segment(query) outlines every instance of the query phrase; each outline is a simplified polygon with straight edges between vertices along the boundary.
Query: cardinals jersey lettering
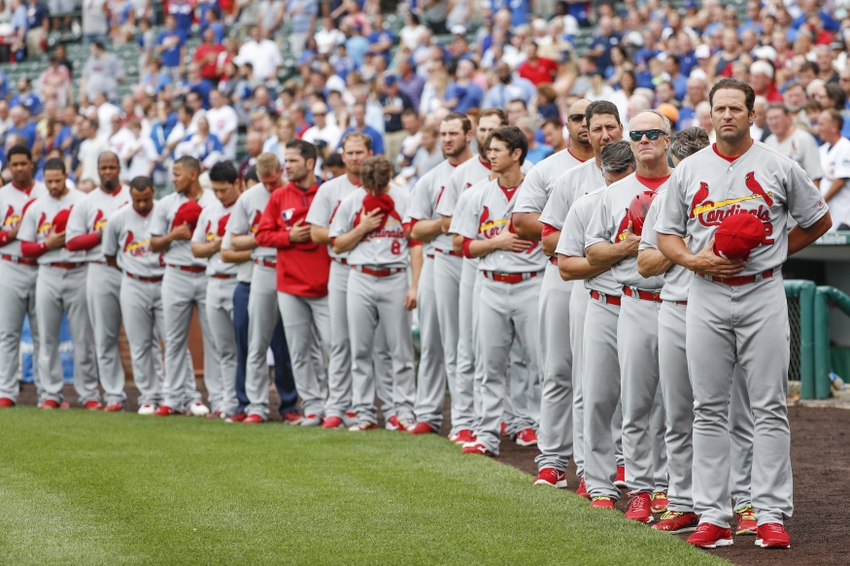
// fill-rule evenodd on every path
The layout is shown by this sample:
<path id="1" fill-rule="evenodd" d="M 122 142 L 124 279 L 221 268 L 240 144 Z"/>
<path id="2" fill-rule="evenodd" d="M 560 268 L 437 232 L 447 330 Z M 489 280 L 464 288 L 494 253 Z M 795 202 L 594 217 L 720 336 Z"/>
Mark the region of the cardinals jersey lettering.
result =
<path id="1" fill-rule="evenodd" d="M 663 234 L 672 234 L 682 237 L 691 236 L 688 246 L 692 253 L 697 253 L 707 246 L 720 222 L 728 215 L 746 213 L 756 215 L 765 225 L 764 243 L 752 250 L 741 276 L 755 275 L 770 269 L 778 271 L 787 258 L 787 235 L 789 215 L 803 228 L 809 227 L 819 220 L 829 209 L 818 190 L 799 165 L 756 141 L 745 154 L 732 161 L 718 154 L 712 145 L 680 163 L 673 172 L 668 189 L 661 197 L 661 206 L 656 224 L 656 231 Z"/>
<path id="2" fill-rule="evenodd" d="M 24 209 L 38 198 L 48 193 L 44 183 L 36 182 L 28 194 L 16 188 L 10 183 L 0 188 L 0 225 L 0 231 L 11 231 L 20 227 L 24 214 Z M 20 249 L 20 236 L 0 248 L 0 254 L 12 256 L 18 258 L 22 257 Z"/>
<path id="3" fill-rule="evenodd" d="M 47 194 L 40 197 L 28 207 L 23 217 L 18 235 L 19 240 L 43 244 L 54 230 L 53 219 L 62 211 L 70 211 L 85 199 L 86 194 L 71 188 L 67 194 L 58 200 Z M 85 262 L 85 252 L 72 252 L 63 247 L 50 250 L 38 257 L 38 264 Z M 66 226 L 66 242 L 67 240 L 67 224 Z"/>
<path id="4" fill-rule="evenodd" d="M 151 227 L 156 208 L 161 204 L 155 202 L 152 210 L 146 215 L 142 215 L 133 208 L 132 204 L 122 207 L 110 215 L 103 234 L 102 245 L 102 252 L 106 255 L 116 256 L 119 264 L 124 271 L 140 277 L 154 277 L 163 276 L 165 269 L 164 254 L 155 253 L 151 249 Z"/>
<path id="5" fill-rule="evenodd" d="M 480 188 L 474 187 L 475 192 L 470 198 L 469 202 L 458 225 L 458 233 L 464 237 L 474 240 L 492 239 L 506 229 L 512 230 L 511 218 L 518 195 L 522 191 L 522 186 L 518 187 L 509 200 L 506 194 L 500 187 L 497 180 L 483 182 Z M 545 269 L 547 260 L 538 241 L 522 253 L 503 250 L 496 250 L 480 258 L 478 265 L 479 270 L 503 273 L 518 273 L 537 272 Z"/>
<path id="6" fill-rule="evenodd" d="M 586 231 L 595 210 L 607 187 L 603 186 L 577 199 L 570 209 L 564 222 L 556 250 L 556 254 L 572 257 L 585 257 Z M 622 295 L 622 285 L 616 282 L 610 270 L 607 270 L 599 275 L 583 281 L 585 288 L 608 295 L 618 297 Z"/>
<path id="7" fill-rule="evenodd" d="M 433 220 L 440 219 L 441 215 L 437 213 L 437 207 L 445 193 L 447 185 L 455 169 L 448 160 L 444 160 L 418 180 L 413 190 L 410 207 L 405 221 L 420 220 Z M 452 250 L 452 241 L 450 236 L 440 233 L 436 238 L 424 245 L 424 252 L 430 254 L 437 250 L 446 253 Z"/>
<path id="8" fill-rule="evenodd" d="M 587 228 L 586 239 L 586 249 L 600 242 L 616 243 L 625 239 L 629 221 L 628 209 L 635 196 L 650 189 L 633 174 L 611 185 L 604 192 Z M 644 278 L 638 273 L 636 256 L 627 256 L 611 267 L 611 272 L 615 280 L 621 285 L 626 285 L 646 290 L 656 290 L 661 288 L 665 282 L 662 276 Z"/>
<path id="9" fill-rule="evenodd" d="M 233 235 L 255 235 L 260 223 L 263 212 L 271 196 L 270 192 L 261 184 L 257 184 L 241 194 L 234 206 L 226 229 Z M 265 259 L 273 261 L 278 251 L 273 248 L 263 247 L 257 247 L 252 250 L 251 258 L 256 259 Z"/>
<path id="10" fill-rule="evenodd" d="M 663 300 L 679 302 L 687 300 L 690 281 L 693 275 L 685 268 L 675 263 L 663 274 L 664 284 L 660 295 Z M 657 220 L 663 193 L 667 191 L 667 186 L 658 189 L 656 197 L 645 217 L 639 250 L 652 249 L 657 250 L 657 233 L 654 226 Z"/>
<path id="11" fill-rule="evenodd" d="M 99 188 L 87 194 L 81 203 L 74 207 L 69 217 L 66 232 L 66 241 L 85 234 L 103 231 L 107 224 L 108 219 L 115 210 L 130 202 L 130 192 L 129 187 L 123 185 L 113 193 L 107 193 Z M 105 261 L 101 243 L 86 252 L 86 261 Z"/>
<path id="12" fill-rule="evenodd" d="M 605 184 L 605 179 L 594 158 L 564 173 L 557 178 L 539 220 L 544 223 L 556 229 L 561 230 L 569 209 L 576 200 L 592 191 L 596 188 Z"/>
<path id="13" fill-rule="evenodd" d="M 310 206 L 306 219 L 307 223 L 313 225 L 324 228 L 330 228 L 342 201 L 360 186 L 352 184 L 347 175 L 342 175 L 322 184 L 319 188 Z M 343 259 L 348 257 L 348 253 L 338 254 L 333 251 L 332 246 L 329 246 L 329 254 L 332 258 Z"/>
<path id="14" fill-rule="evenodd" d="M 525 212 L 542 213 L 555 187 L 555 183 L 560 176 L 585 162 L 575 157 L 568 148 L 554 154 L 535 165 L 530 171 L 523 183 L 515 209 L 516 212 Z M 585 188 L 591 190 L 604 182 Z M 564 216 L 558 219 L 561 224 L 566 214 L 565 210 Z"/>
<path id="15" fill-rule="evenodd" d="M 348 263 L 357 266 L 374 266 L 384 268 L 405 268 L 409 263 L 409 245 L 404 233 L 404 226 L 402 220 L 407 215 L 410 197 L 404 190 L 392 184 L 389 193 L 394 203 L 394 210 L 388 215 L 384 226 L 368 234 L 349 252 Z M 358 188 L 342 201 L 335 215 L 330 231 L 330 237 L 335 238 L 347 233 L 353 229 L 363 206 L 363 200 L 368 194 L 363 188 Z"/>
<path id="16" fill-rule="evenodd" d="M 153 220 L 150 228 L 152 236 L 164 236 L 170 233 L 174 227 L 174 221 L 179 209 L 191 200 L 182 193 L 175 192 L 163 197 L 155 208 L 153 213 Z M 185 266 L 207 266 L 207 259 L 196 258 L 192 255 L 190 240 L 173 241 L 164 255 L 166 264 Z M 196 203 L 204 208 L 219 202 L 212 191 L 204 190 Z"/>
<path id="17" fill-rule="evenodd" d="M 208 243 L 216 237 L 223 238 L 229 218 L 235 206 L 235 202 L 229 207 L 225 208 L 221 201 L 217 202 L 205 207 L 200 216 L 191 241 L 197 243 Z M 226 263 L 222 261 L 220 251 L 207 258 L 207 275 L 236 275 L 238 267 L 236 263 Z"/>

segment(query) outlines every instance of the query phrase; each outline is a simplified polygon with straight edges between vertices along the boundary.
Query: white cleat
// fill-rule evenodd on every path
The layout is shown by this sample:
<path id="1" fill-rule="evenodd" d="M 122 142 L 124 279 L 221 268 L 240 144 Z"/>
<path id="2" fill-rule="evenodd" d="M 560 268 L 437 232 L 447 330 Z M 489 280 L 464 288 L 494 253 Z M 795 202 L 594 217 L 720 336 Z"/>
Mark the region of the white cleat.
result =
<path id="1" fill-rule="evenodd" d="M 138 415 L 148 416 L 153 415 L 154 411 L 156 410 L 156 406 L 148 403 L 141 406 L 138 410 Z"/>
<path id="2" fill-rule="evenodd" d="M 192 404 L 188 408 L 189 413 L 193 416 L 204 416 L 210 413 L 209 408 L 200 402 L 196 402 Z"/>

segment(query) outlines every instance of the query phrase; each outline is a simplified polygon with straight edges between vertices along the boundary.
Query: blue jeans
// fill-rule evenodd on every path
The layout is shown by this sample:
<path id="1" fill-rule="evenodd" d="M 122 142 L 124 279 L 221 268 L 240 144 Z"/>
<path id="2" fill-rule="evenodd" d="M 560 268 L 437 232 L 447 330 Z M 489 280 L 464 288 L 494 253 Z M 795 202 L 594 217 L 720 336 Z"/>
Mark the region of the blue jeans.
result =
<path id="1" fill-rule="evenodd" d="M 248 303 L 250 292 L 250 283 L 239 282 L 234 292 L 233 303 L 233 317 L 237 349 L 236 392 L 239 404 L 236 413 L 244 412 L 249 402 L 245 389 L 246 365 L 248 346 Z M 282 322 L 278 321 L 273 334 L 271 346 L 275 362 L 275 385 L 281 400 L 279 411 L 280 415 L 297 410 L 297 399 L 298 395 L 291 369 L 291 364 Z"/>

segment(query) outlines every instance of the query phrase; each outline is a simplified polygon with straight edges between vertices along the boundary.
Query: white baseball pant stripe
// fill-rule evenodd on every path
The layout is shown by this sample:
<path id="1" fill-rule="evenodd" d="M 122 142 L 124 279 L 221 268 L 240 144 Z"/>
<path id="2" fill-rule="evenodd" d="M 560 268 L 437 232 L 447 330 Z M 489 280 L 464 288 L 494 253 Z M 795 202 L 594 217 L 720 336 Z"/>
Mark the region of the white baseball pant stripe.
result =
<path id="1" fill-rule="evenodd" d="M 3 283 L 0 287 L 0 310 L 3 314 L 0 318 L 0 397 L 5 397 L 17 402 L 19 391 L 18 371 L 20 364 L 20 343 L 24 318 L 28 314 L 33 346 L 33 373 L 35 382 L 38 383 L 39 336 L 36 309 L 36 281 L 39 267 L 16 264 L 0 259 L 0 279 Z"/>
<path id="2" fill-rule="evenodd" d="M 507 371 L 512 341 L 516 339 L 523 353 L 523 357 L 528 367 L 527 378 L 523 380 L 516 375 L 510 376 L 528 396 L 531 392 L 532 376 L 539 376 L 539 357 L 538 310 L 536 301 L 542 281 L 540 277 L 535 277 L 513 284 L 507 284 L 484 279 L 482 283 L 479 310 L 479 337 L 485 377 L 482 382 L 482 420 L 477 441 L 495 454 L 499 454 L 500 426 L 504 410 L 505 399 L 508 393 Z M 530 400 L 523 407 L 513 406 L 518 426 L 533 427 L 535 423 L 529 414 L 520 412 L 528 409 Z"/>
<path id="3" fill-rule="evenodd" d="M 223 279 L 211 277 L 207 281 L 206 298 L 206 312 L 219 361 L 219 377 L 218 381 L 205 380 L 211 412 L 220 412 L 224 415 L 234 415 L 238 406 L 235 386 L 237 359 L 237 351 L 233 321 L 233 295 L 238 282 L 236 278 Z"/>
<path id="4" fill-rule="evenodd" d="M 360 421 L 378 422 L 374 403 L 376 386 L 372 374 L 372 356 L 376 329 L 382 326 L 392 360 L 393 375 L 392 402 L 398 419 L 412 420 L 416 391 L 413 362 L 410 314 L 404 307 L 404 299 L 408 286 L 407 272 L 402 272 L 385 277 L 376 277 L 351 270 L 348 285 L 348 317 L 352 356 L 352 369 L 353 407 Z"/>
<path id="5" fill-rule="evenodd" d="M 62 392 L 64 384 L 63 372 L 59 350 L 59 341 L 63 312 L 67 315 L 74 346 L 74 385 L 81 405 L 92 400 L 99 400 L 98 383 L 91 327 L 87 310 L 86 291 L 86 270 L 84 265 L 71 269 L 40 265 L 36 285 L 36 313 L 38 322 L 40 346 L 38 362 L 39 367 L 37 384 L 39 404 L 47 400 L 61 402 L 64 398 Z"/>
<path id="6" fill-rule="evenodd" d="M 150 404 L 158 407 L 162 400 L 161 388 L 163 379 L 161 360 L 162 353 L 158 336 L 165 336 L 165 329 L 161 282 L 144 282 L 128 277 L 123 277 L 120 293 L 120 304 L 123 317 L 127 322 L 125 330 L 130 349 L 133 369 L 133 380 L 140 393 L 138 401 L 139 405 Z"/>
<path id="7" fill-rule="evenodd" d="M 572 355 L 573 397 L 573 457 L 577 467 L 576 473 L 579 478 L 583 477 L 584 473 L 585 452 L 583 395 L 584 361 L 584 339 L 586 312 L 589 299 L 589 294 L 584 285 L 584 280 L 578 280 L 573 282 L 574 287 L 571 293 L 570 302 L 570 327 L 569 332 Z"/>
<path id="8" fill-rule="evenodd" d="M 204 353 L 204 381 L 209 391 L 211 385 L 213 390 L 221 380 L 218 356 L 207 316 L 206 303 L 207 276 L 203 273 L 193 273 L 174 268 L 168 267 L 165 272 L 162 284 L 162 294 L 165 328 L 165 374 L 163 382 L 163 404 L 179 412 L 185 411 L 190 404 L 201 401 L 201 396 L 196 388 L 191 358 L 188 352 L 188 336 L 193 310 L 195 306 L 202 333 Z"/>
<path id="9" fill-rule="evenodd" d="M 418 286 L 417 307 L 420 330 L 420 359 L 418 370 L 414 415 L 417 422 L 426 422 L 439 432 L 442 419 L 446 388 L 446 375 L 437 309 L 435 291 L 434 265 L 436 260 L 432 257 L 426 256 L 423 263 Z"/>
<path id="10" fill-rule="evenodd" d="M 454 434 L 464 429 L 472 429 L 474 418 L 471 389 L 467 391 L 462 389 L 465 385 L 460 383 L 459 369 L 460 330 L 460 288 L 464 263 L 462 258 L 444 253 L 436 253 L 434 263 L 434 278 L 436 306 L 444 360 L 446 377 L 451 398 L 451 420 L 452 426 L 450 434 Z"/>
<path id="11" fill-rule="evenodd" d="M 539 310 L 539 325 L 543 380 L 540 413 L 540 430 L 538 446 L 541 452 L 536 458 L 538 469 L 549 468 L 565 471 L 573 452 L 573 357 L 569 342 L 565 339 L 569 334 L 571 322 L 570 306 L 573 284 L 562 280 L 557 266 L 548 262 L 540 291 Z"/>
<path id="12" fill-rule="evenodd" d="M 790 429 L 787 417 L 787 399 L 790 333 L 783 280 L 776 271 L 774 276 L 756 283 L 730 286 L 694 277 L 690 285 L 687 316 L 686 348 L 694 395 L 693 474 L 694 509 L 702 521 L 726 528 L 733 516 L 729 483 L 731 462 L 728 417 L 735 362 L 740 364 L 747 387 L 755 425 L 752 476 L 752 503 L 759 525 L 782 522 L 793 514 L 793 487 L 790 456 Z"/>
<path id="13" fill-rule="evenodd" d="M 316 362 L 315 349 L 322 349 L 317 340 L 319 336 L 323 344 L 331 344 L 330 314 L 327 297 L 315 298 L 301 297 L 278 291 L 278 303 L 282 315 L 294 380 L 301 399 L 301 407 L 304 415 L 315 415 L 320 418 L 325 416 L 325 402 L 328 394 L 327 377 L 324 366 L 317 366 Z"/>
<path id="14" fill-rule="evenodd" d="M 463 260 L 462 264 L 458 298 L 458 335 L 455 390 L 452 396 L 452 425 L 453 433 L 464 429 L 475 430 L 476 420 L 475 390 L 476 386 L 475 373 L 475 357 L 473 335 L 473 329 L 476 324 L 473 316 L 474 292 L 477 273 L 477 266 L 471 261 Z"/>
<path id="15" fill-rule="evenodd" d="M 119 351 L 118 343 L 121 326 L 120 293 L 122 274 L 118 270 L 103 263 L 89 262 L 87 269 L 87 299 L 88 313 L 93 331 L 97 365 L 100 382 L 104 390 L 104 399 L 106 403 L 123 403 L 127 400 L 124 388 L 126 379 Z"/>

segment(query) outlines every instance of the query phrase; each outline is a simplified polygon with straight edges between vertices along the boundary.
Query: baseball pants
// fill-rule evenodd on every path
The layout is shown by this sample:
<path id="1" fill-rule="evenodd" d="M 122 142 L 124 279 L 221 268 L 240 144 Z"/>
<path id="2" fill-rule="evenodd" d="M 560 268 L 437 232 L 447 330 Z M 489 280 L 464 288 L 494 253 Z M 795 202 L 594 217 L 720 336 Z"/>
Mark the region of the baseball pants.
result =
<path id="1" fill-rule="evenodd" d="M 133 369 L 133 380 L 140 393 L 138 401 L 139 405 L 150 404 L 157 407 L 162 401 L 161 387 L 163 379 L 161 361 L 157 359 L 162 355 L 158 335 L 165 336 L 165 327 L 161 288 L 161 282 L 144 282 L 128 277 L 124 277 L 120 289 L 120 304 L 123 317 L 127 322 L 125 330 L 130 349 Z"/>
<path id="2" fill-rule="evenodd" d="M 435 293 L 434 255 L 426 255 L 419 278 L 417 304 L 420 329 L 420 346 L 421 352 L 418 370 L 414 415 L 417 422 L 426 422 L 438 432 L 441 426 L 446 387 L 446 374 Z"/>
<path id="3" fill-rule="evenodd" d="M 175 268 L 167 267 L 162 284 L 162 299 L 164 312 L 165 334 L 165 374 L 163 382 L 163 404 L 180 413 L 187 409 L 190 405 L 201 400 L 201 395 L 196 388 L 191 358 L 188 349 L 188 336 L 194 306 L 197 306 L 197 315 L 202 331 L 204 354 L 204 381 L 208 390 L 215 390 L 221 379 L 218 354 L 213 339 L 206 308 L 207 278 L 205 273 L 192 273 Z"/>
<path id="4" fill-rule="evenodd" d="M 464 262 L 462 258 L 446 253 L 436 253 L 434 263 L 434 278 L 436 307 L 443 352 L 445 372 L 451 399 L 451 420 L 452 426 L 450 435 L 465 429 L 472 429 L 474 422 L 474 415 L 472 391 L 460 390 L 458 367 L 460 302 L 460 287 Z"/>
<path id="5" fill-rule="evenodd" d="M 233 298 L 237 280 L 233 277 L 227 279 L 211 277 L 207 281 L 206 298 L 206 312 L 219 361 L 220 374 L 218 382 L 212 384 L 209 380 L 205 381 L 208 393 L 208 400 L 211 412 L 226 415 L 234 415 L 238 404 L 235 385 L 237 356 L 237 352 L 233 322 Z"/>
<path id="6" fill-rule="evenodd" d="M 752 503 L 759 525 L 782 522 L 793 514 L 793 489 L 790 456 L 790 429 L 787 417 L 787 399 L 790 334 L 783 279 L 776 271 L 774 276 L 755 283 L 735 286 L 717 283 L 695 276 L 690 285 L 687 315 L 686 349 L 694 396 L 693 452 L 693 488 L 694 510 L 704 521 L 727 529 L 733 514 L 729 484 L 731 459 L 728 419 L 731 389 L 736 378 L 745 380 L 755 424 L 752 476 L 758 480 L 752 484 Z M 742 375 L 736 377 L 733 370 L 736 361 L 741 365 Z"/>
<path id="7" fill-rule="evenodd" d="M 571 294 L 569 310 L 570 314 L 570 327 L 569 331 L 572 356 L 573 396 L 573 457 L 577 468 L 576 473 L 579 478 L 583 478 L 585 456 L 584 441 L 583 379 L 584 371 L 584 334 L 587 306 L 590 297 L 583 280 L 576 280 Z"/>
<path id="8" fill-rule="evenodd" d="M 407 272 L 402 272 L 379 278 L 352 270 L 349 276 L 347 309 L 352 358 L 352 394 L 353 408 L 359 420 L 377 423 L 375 404 L 376 381 L 372 376 L 372 357 L 375 330 L 382 326 L 392 360 L 393 376 L 392 401 L 396 416 L 401 420 L 412 420 L 416 392 L 413 362 L 412 337 L 410 323 L 410 313 L 404 308 L 404 298 L 408 289 Z"/>
<path id="9" fill-rule="evenodd" d="M 64 380 L 59 348 L 59 336 L 64 312 L 67 316 L 74 345 L 74 385 L 81 405 L 92 400 L 99 400 L 97 373 L 91 327 L 86 304 L 86 270 L 84 265 L 70 269 L 40 265 L 36 285 L 36 315 L 39 332 L 38 382 L 36 382 L 40 404 L 48 400 L 62 403 Z"/>
<path id="10" fill-rule="evenodd" d="M 244 412 L 249 402 L 245 389 L 246 367 L 248 348 L 249 313 L 248 308 L 251 287 L 251 283 L 239 282 L 236 286 L 233 296 L 233 322 L 237 352 L 235 386 L 238 405 L 234 414 Z M 274 383 L 282 403 L 278 408 L 280 415 L 297 410 L 297 401 L 298 395 L 292 374 L 282 323 L 279 320 L 274 329 L 272 336 L 271 348 L 275 362 L 274 371 Z"/>
<path id="11" fill-rule="evenodd" d="M 730 476 L 730 491 L 737 510 L 752 504 L 751 479 L 753 460 L 753 448 L 755 429 L 746 380 L 739 365 L 735 365 L 729 411 L 729 424 L 731 451 Z"/>
<path id="12" fill-rule="evenodd" d="M 39 349 L 39 330 L 36 311 L 36 284 L 38 267 L 19 264 L 0 259 L 0 279 L 3 283 L 0 287 L 0 308 L 3 314 L 0 318 L 0 397 L 8 398 L 16 402 L 19 394 L 18 372 L 20 363 L 20 343 L 24 319 L 28 314 L 33 346 L 33 373 L 35 382 L 39 383 L 38 369 Z"/>
<path id="13" fill-rule="evenodd" d="M 669 485 L 667 466 L 667 460 L 666 443 L 664 439 L 666 430 L 665 421 L 665 414 L 662 395 L 660 387 L 656 387 L 656 392 L 649 418 L 649 432 L 651 440 L 654 481 L 654 492 L 660 492 L 667 493 Z"/>
<path id="14" fill-rule="evenodd" d="M 516 339 L 523 352 L 528 369 L 527 378 L 521 381 L 515 374 L 510 377 L 530 396 L 532 385 L 539 373 L 539 345 L 538 326 L 539 316 L 536 298 L 540 293 L 541 278 L 533 277 L 514 284 L 495 282 L 485 278 L 482 283 L 479 310 L 479 338 L 485 377 L 482 382 L 482 418 L 477 440 L 494 454 L 499 454 L 500 429 L 508 387 L 506 375 L 512 342 Z M 518 430 L 535 427 L 535 422 L 530 413 L 531 398 L 524 406 L 513 406 Z"/>
<path id="15" fill-rule="evenodd" d="M 623 418 L 623 446 L 626 465 L 626 482 L 631 493 L 653 493 L 656 489 L 652 434 L 650 430 L 650 418 L 657 395 L 658 385 L 658 315 L 660 303 L 623 295 L 618 324 L 617 339 L 621 381 L 621 395 Z"/>
<path id="16" fill-rule="evenodd" d="M 301 407 L 305 416 L 315 415 L 321 419 L 325 414 L 325 402 L 327 398 L 327 376 L 324 365 L 316 366 L 315 351 L 321 348 L 316 338 L 320 338 L 323 344 L 331 344 L 330 315 L 327 297 L 313 298 L 296 296 L 278 291 L 278 302 L 281 313 L 296 386 L 301 398 Z"/>
<path id="17" fill-rule="evenodd" d="M 473 316 L 474 292 L 476 279 L 478 270 L 475 261 L 463 259 L 458 294 L 457 311 L 458 315 L 457 322 L 458 337 L 456 355 L 456 381 L 455 390 L 452 396 L 452 425 L 453 433 L 463 429 L 474 430 L 476 425 L 475 386 L 475 358 L 473 336 L 473 329 L 475 322 Z M 446 305 L 451 306 L 451 297 L 441 297 L 437 300 Z M 451 331 L 446 332 L 447 340 Z"/>
<path id="18" fill-rule="evenodd" d="M 571 322 L 570 306 L 573 283 L 561 280 L 557 265 L 548 262 L 540 292 L 539 309 L 539 320 L 540 344 L 543 363 L 542 396 L 540 410 L 540 430 L 538 446 L 541 453 L 536 459 L 538 469 L 549 468 L 565 471 L 573 452 L 573 386 L 572 382 L 573 358 L 569 343 L 563 339 L 569 335 Z"/>
<path id="19" fill-rule="evenodd" d="M 88 313 L 93 331 L 97 365 L 100 382 L 104 390 L 104 399 L 106 403 L 125 403 L 126 395 L 124 391 L 125 375 L 119 352 L 118 342 L 122 321 L 120 303 L 121 272 L 101 262 L 89 262 L 87 269 L 87 301 Z"/>

